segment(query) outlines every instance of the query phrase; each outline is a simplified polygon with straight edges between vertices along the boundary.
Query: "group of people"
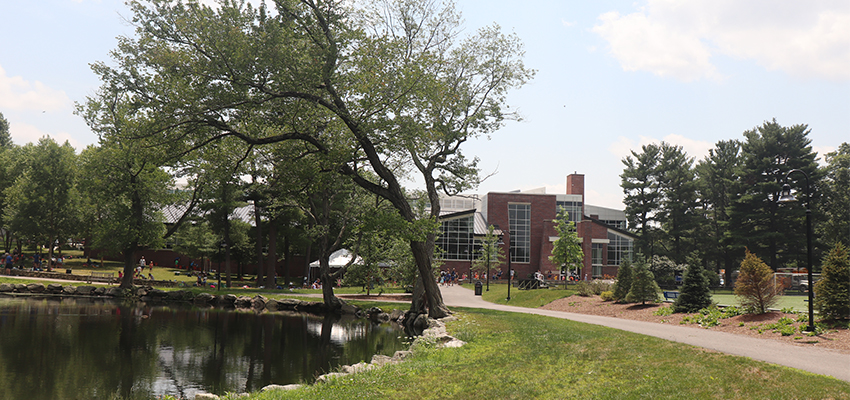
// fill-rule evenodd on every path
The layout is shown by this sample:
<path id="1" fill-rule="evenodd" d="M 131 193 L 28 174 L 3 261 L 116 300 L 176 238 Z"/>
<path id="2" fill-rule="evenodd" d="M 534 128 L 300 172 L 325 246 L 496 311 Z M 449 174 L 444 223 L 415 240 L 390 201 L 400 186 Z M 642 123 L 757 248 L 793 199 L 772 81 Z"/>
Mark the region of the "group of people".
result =
<path id="1" fill-rule="evenodd" d="M 458 283 L 458 274 L 453 268 L 451 272 L 444 271 L 440 271 L 440 276 L 438 281 L 439 285 L 444 286 L 451 286 Z"/>

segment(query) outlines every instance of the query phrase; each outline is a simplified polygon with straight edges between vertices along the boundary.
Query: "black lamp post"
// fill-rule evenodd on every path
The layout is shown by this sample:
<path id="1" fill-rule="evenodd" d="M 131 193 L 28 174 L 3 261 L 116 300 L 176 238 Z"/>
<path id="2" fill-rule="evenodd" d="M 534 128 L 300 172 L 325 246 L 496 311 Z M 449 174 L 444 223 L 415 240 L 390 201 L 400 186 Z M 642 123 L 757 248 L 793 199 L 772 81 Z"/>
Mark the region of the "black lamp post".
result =
<path id="1" fill-rule="evenodd" d="M 806 207 L 807 251 L 807 267 L 808 289 L 808 324 L 807 331 L 811 332 L 815 332 L 813 310 L 813 288 L 814 284 L 813 279 L 813 261 L 812 238 L 811 211 L 811 204 L 809 178 L 805 172 L 799 169 L 792 169 L 786 174 L 785 179 L 787 181 L 789 175 L 794 172 L 802 173 L 806 181 Z M 788 183 L 784 184 L 779 198 L 776 202 L 781 203 L 796 202 L 796 197 L 791 194 L 791 187 Z"/>
<path id="2" fill-rule="evenodd" d="M 507 298 L 508 302 L 511 298 L 510 294 L 512 281 L 511 258 L 511 239 L 509 231 L 505 231 L 508 238 L 507 242 L 508 250 L 507 255 L 508 277 Z"/>

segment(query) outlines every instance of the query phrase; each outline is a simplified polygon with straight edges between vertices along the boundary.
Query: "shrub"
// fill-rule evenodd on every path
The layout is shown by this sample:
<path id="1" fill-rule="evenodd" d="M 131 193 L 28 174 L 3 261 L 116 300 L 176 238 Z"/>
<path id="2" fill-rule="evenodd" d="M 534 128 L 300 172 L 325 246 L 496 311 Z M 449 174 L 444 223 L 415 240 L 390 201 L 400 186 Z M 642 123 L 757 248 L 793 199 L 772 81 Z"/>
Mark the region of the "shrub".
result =
<path id="1" fill-rule="evenodd" d="M 816 296 L 814 305 L 824 319 L 850 319 L 850 273 L 850 260 L 847 249 L 843 244 L 838 243 L 829 253 L 823 262 L 821 279 L 815 284 L 814 289 Z"/>
<path id="2" fill-rule="evenodd" d="M 646 264 L 638 264 L 635 269 L 631 288 L 626 297 L 626 302 L 640 302 L 644 304 L 648 301 L 653 303 L 658 301 L 658 298 L 660 289 L 648 267 Z"/>
<path id="3" fill-rule="evenodd" d="M 685 312 L 694 312 L 712 305 L 712 299 L 709 287 L 709 283 L 706 279 L 703 269 L 699 262 L 691 262 L 684 275 L 683 285 L 678 296 L 673 304 L 673 311 L 678 313 Z"/>
<path id="4" fill-rule="evenodd" d="M 600 295 L 601 299 L 604 301 L 613 301 L 614 299 L 614 292 L 610 291 L 603 291 Z"/>
<path id="5" fill-rule="evenodd" d="M 613 294 L 615 302 L 623 302 L 631 288 L 633 272 L 633 267 L 629 261 L 624 261 L 619 267 L 615 285 L 614 286 Z"/>
<path id="6" fill-rule="evenodd" d="M 576 286 L 577 294 L 584 297 L 589 297 L 593 295 L 593 289 L 591 284 L 585 281 L 580 281 Z"/>
<path id="7" fill-rule="evenodd" d="M 601 295 L 602 292 L 607 291 L 612 291 L 612 284 L 608 282 L 600 280 L 595 280 L 591 282 L 591 286 L 592 290 L 595 295 Z"/>
<path id="8" fill-rule="evenodd" d="M 776 303 L 777 297 L 781 292 L 781 287 L 774 284 L 773 275 L 773 271 L 758 257 L 747 249 L 744 260 L 742 261 L 739 275 L 735 284 L 735 293 L 739 298 L 742 305 L 748 312 L 762 314 L 766 312 L 768 307 Z"/>

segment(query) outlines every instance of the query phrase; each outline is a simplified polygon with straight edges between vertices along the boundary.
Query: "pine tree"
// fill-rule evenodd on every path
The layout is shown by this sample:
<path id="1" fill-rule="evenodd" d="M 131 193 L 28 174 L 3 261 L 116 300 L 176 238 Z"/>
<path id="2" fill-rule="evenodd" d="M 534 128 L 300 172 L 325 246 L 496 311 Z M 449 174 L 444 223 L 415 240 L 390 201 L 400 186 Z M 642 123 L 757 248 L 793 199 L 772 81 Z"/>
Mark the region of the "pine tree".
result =
<path id="1" fill-rule="evenodd" d="M 633 268 L 630 261 L 626 260 L 619 267 L 617 277 L 617 281 L 614 286 L 614 290 L 613 297 L 616 302 L 624 302 L 631 288 L 633 280 Z"/>
<path id="2" fill-rule="evenodd" d="M 684 275 L 683 285 L 677 298 L 672 306 L 674 312 L 696 312 L 711 305 L 712 301 L 709 285 L 709 282 L 706 277 L 701 263 L 695 260 L 691 260 Z"/>
<path id="3" fill-rule="evenodd" d="M 646 263 L 640 263 L 635 268 L 631 288 L 626 298 L 626 302 L 640 302 L 644 305 L 648 301 L 657 303 L 660 289 Z"/>
<path id="4" fill-rule="evenodd" d="M 850 258 L 846 247 L 842 243 L 837 243 L 824 260 L 822 267 L 821 279 L 814 285 L 815 295 L 815 306 L 823 319 L 850 319 Z"/>
<path id="5" fill-rule="evenodd" d="M 735 293 L 740 299 L 742 306 L 749 312 L 761 314 L 765 313 L 770 306 L 776 303 L 778 294 L 782 291 L 775 283 L 773 276 L 773 272 L 769 266 L 762 261 L 759 257 L 747 250 L 744 259 L 741 264 L 739 275 L 735 284 Z"/>

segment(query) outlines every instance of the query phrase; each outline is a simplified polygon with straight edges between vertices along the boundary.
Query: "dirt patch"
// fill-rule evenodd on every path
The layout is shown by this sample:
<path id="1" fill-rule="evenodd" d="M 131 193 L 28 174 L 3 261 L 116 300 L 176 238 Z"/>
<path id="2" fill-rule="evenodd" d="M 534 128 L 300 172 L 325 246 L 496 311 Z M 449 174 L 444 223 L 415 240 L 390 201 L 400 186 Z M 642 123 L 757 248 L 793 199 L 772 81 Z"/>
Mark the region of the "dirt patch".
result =
<path id="1" fill-rule="evenodd" d="M 795 334 L 784 336 L 764 326 L 775 323 L 782 317 L 787 317 L 796 321 L 798 314 L 787 314 L 779 312 L 771 312 L 765 314 L 757 315 L 747 314 L 720 320 L 720 325 L 708 329 L 753 337 L 768 340 L 776 340 L 801 346 L 831 349 L 850 354 L 850 329 L 831 329 L 821 335 L 811 336 L 800 333 L 799 329 L 801 325 L 805 328 L 806 323 L 794 322 Z M 687 314 L 673 314 L 665 316 L 655 315 L 656 311 L 663 307 L 669 307 L 670 303 L 652 304 L 618 304 L 603 301 L 598 297 L 588 297 L 572 296 L 544 305 L 541 309 L 605 316 L 666 324 L 679 325 Z M 689 326 L 700 326 L 695 324 Z"/>

